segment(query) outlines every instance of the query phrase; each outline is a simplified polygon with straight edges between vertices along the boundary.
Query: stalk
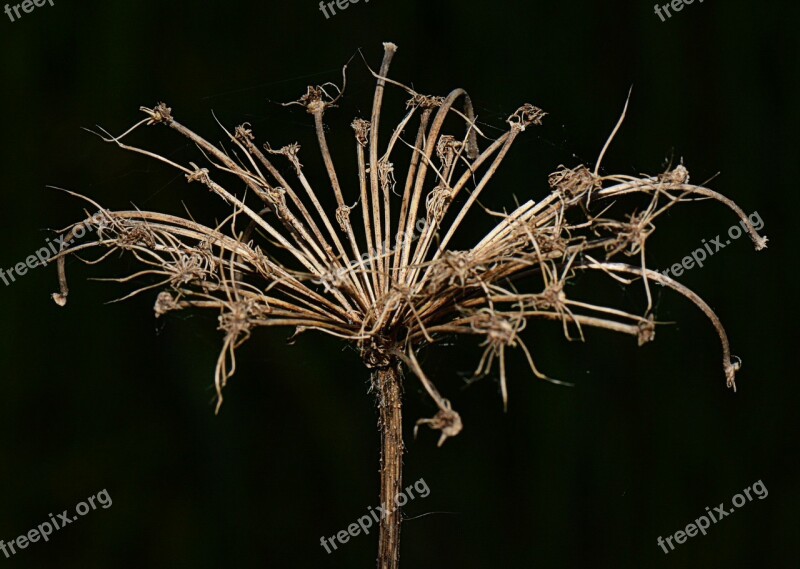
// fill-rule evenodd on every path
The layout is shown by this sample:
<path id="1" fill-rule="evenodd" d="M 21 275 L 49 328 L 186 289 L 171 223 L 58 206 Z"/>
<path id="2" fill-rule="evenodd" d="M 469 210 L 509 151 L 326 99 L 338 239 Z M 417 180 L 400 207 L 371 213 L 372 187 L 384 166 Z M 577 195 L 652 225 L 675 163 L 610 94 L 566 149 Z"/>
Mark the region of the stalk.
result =
<path id="1" fill-rule="evenodd" d="M 394 358 L 387 367 L 376 369 L 372 375 L 372 383 L 377 393 L 380 418 L 379 426 L 381 434 L 381 478 L 380 501 L 382 507 L 386 508 L 386 515 L 381 518 L 377 564 L 378 569 L 399 569 L 401 511 L 395 507 L 395 498 L 402 490 L 402 455 L 404 449 L 402 431 L 401 374 L 399 363 Z"/>

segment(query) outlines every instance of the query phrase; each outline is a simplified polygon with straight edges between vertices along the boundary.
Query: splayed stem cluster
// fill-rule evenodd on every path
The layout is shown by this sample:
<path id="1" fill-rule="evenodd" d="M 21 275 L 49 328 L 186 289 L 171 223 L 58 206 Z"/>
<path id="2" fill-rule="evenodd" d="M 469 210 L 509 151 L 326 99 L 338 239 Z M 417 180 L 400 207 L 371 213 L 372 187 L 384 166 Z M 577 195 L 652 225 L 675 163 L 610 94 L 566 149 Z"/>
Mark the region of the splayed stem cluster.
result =
<path id="1" fill-rule="evenodd" d="M 508 402 L 505 358 L 510 348 L 520 348 L 536 377 L 555 382 L 539 370 L 521 332 L 533 318 L 559 322 L 566 337 L 583 339 L 586 326 L 632 335 L 640 345 L 654 339 L 656 325 L 651 292 L 652 282 L 673 289 L 695 303 L 712 321 L 722 344 L 722 363 L 727 385 L 734 388 L 739 361 L 731 355 L 727 335 L 715 313 L 693 291 L 647 267 L 646 242 L 654 235 L 656 218 L 680 203 L 708 197 L 729 206 L 741 220 L 758 250 L 767 246 L 740 207 L 711 189 L 691 184 L 684 165 L 655 176 L 600 175 L 600 162 L 623 119 L 610 136 L 593 170 L 584 165 L 560 166 L 549 178 L 549 190 L 537 201 L 529 198 L 509 212 L 490 211 L 479 202 L 517 138 L 544 120 L 544 111 L 526 103 L 508 117 L 503 135 L 490 140 L 480 127 L 467 92 L 457 88 L 444 97 L 423 95 L 387 76 L 397 46 L 387 42 L 376 82 L 371 115 L 352 122 L 357 179 L 342 180 L 330 152 L 324 118 L 343 96 L 344 84 L 313 86 L 295 103 L 311 115 L 321 163 L 307 175 L 298 143 L 259 146 L 249 123 L 223 130 L 229 144 L 216 146 L 177 121 L 166 104 L 140 108 L 146 117 L 116 137 L 101 129 L 104 140 L 169 165 L 222 199 L 230 210 L 221 222 L 208 226 L 187 218 L 135 209 L 112 211 L 85 197 L 97 212 L 64 230 L 71 239 L 78 225 L 94 228 L 93 237 L 75 243 L 58 256 L 61 290 L 53 297 L 64 305 L 67 295 L 65 258 L 98 249 L 102 253 L 92 264 L 122 250 L 141 262 L 142 270 L 116 281 L 144 283 L 123 298 L 154 290 L 156 317 L 192 307 L 218 310 L 223 343 L 214 375 L 220 404 L 223 388 L 236 368 L 235 352 L 257 326 L 279 326 L 331 335 L 356 345 L 366 366 L 373 370 L 373 386 L 379 401 L 382 436 L 382 500 L 389 503 L 401 486 L 402 441 L 401 402 L 403 366 L 416 376 L 439 410 L 433 417 L 416 422 L 440 431 L 439 445 L 462 430 L 461 418 L 426 375 L 416 357 L 420 349 L 456 335 L 474 336 L 483 350 L 474 373 L 485 376 L 497 367 L 503 406 Z M 600 273 L 625 285 L 641 284 L 648 300 L 639 314 L 579 300 L 567 294 L 567 282 L 585 272 Z M 128 135 L 146 125 L 164 125 L 198 146 L 209 167 L 181 163 L 127 143 Z M 398 566 L 400 512 L 382 521 L 379 567 Z M 385 89 L 398 89 L 408 95 L 404 117 L 384 136 L 381 121 Z M 467 250 L 450 247 L 470 216 L 489 215 L 498 221 Z M 642 195 L 648 204 L 642 211 L 616 213 L 627 196 Z M 216 178 L 231 177 L 247 189 L 240 196 Z M 323 205 L 326 192 L 332 192 L 335 210 Z"/>

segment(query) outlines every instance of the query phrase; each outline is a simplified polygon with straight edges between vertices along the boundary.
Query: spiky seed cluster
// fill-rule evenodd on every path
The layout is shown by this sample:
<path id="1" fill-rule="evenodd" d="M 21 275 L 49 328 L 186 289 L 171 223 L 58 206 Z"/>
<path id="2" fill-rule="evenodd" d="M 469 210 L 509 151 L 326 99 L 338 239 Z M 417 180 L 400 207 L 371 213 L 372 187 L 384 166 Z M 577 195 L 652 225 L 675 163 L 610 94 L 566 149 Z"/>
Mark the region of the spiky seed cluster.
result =
<path id="1" fill-rule="evenodd" d="M 275 150 L 268 144 L 259 147 L 248 123 L 226 131 L 231 147 L 216 147 L 177 121 L 166 103 L 143 109 L 145 118 L 119 137 L 103 132 L 105 140 L 170 165 L 220 197 L 232 209 L 228 218 L 212 227 L 185 218 L 140 210 L 110 211 L 89 200 L 102 213 L 95 237 L 65 250 L 59 258 L 60 291 L 54 298 L 66 302 L 65 256 L 92 248 L 127 251 L 143 264 L 143 270 L 119 280 L 125 282 L 150 277 L 150 281 L 125 297 L 160 288 L 155 304 L 156 316 L 188 308 L 217 309 L 224 339 L 215 374 L 218 395 L 235 368 L 235 351 L 258 326 L 281 326 L 333 335 L 357 346 L 367 367 L 382 368 L 402 360 L 417 377 L 440 409 L 435 417 L 417 422 L 441 431 L 440 444 L 463 428 L 460 417 L 424 373 L 415 356 L 420 348 L 454 334 L 476 336 L 484 350 L 475 374 L 488 374 L 497 361 L 503 404 L 507 403 L 505 349 L 521 348 L 534 374 L 544 379 L 520 334 L 531 318 L 559 321 L 567 338 L 589 326 L 630 334 L 641 344 L 653 340 L 655 327 L 649 283 L 668 286 L 688 297 L 708 315 L 720 335 L 726 383 L 732 388 L 739 364 L 730 354 L 727 336 L 715 314 L 695 293 L 646 266 L 645 243 L 655 230 L 654 220 L 674 205 L 700 196 L 717 199 L 731 207 L 744 223 L 758 250 L 767 244 L 736 205 L 710 189 L 690 184 L 684 166 L 653 177 L 601 176 L 584 165 L 561 167 L 549 177 L 550 192 L 537 202 L 530 198 L 509 213 L 493 213 L 500 221 L 469 250 L 452 250 L 451 242 L 475 207 L 517 137 L 529 127 L 540 124 L 546 113 L 527 103 L 509 116 L 507 132 L 492 141 L 479 129 L 470 99 L 461 88 L 443 97 L 425 96 L 386 77 L 396 46 L 386 43 L 369 119 L 356 118 L 352 123 L 358 178 L 341 182 L 332 159 L 323 122 L 325 112 L 335 106 L 344 90 L 332 84 L 310 87 L 297 102 L 313 117 L 323 167 L 309 180 L 300 160 L 300 145 L 292 143 Z M 213 178 L 210 168 L 183 164 L 122 142 L 137 127 L 163 124 L 198 145 L 215 173 L 232 175 L 248 188 L 246 199 L 227 189 Z M 641 282 L 649 299 L 641 315 L 569 298 L 565 285 L 574 275 L 593 270 L 625 283 Z M 387 83 L 410 94 L 405 115 L 381 144 L 381 108 Z M 649 196 L 646 210 L 614 218 L 618 198 L 634 194 Z M 319 195 L 332 190 L 337 206 L 332 212 L 322 206 Z M 445 132 L 444 123 L 455 116 L 465 125 L 461 132 Z M 614 261 L 618 255 L 638 258 L 635 264 Z"/>

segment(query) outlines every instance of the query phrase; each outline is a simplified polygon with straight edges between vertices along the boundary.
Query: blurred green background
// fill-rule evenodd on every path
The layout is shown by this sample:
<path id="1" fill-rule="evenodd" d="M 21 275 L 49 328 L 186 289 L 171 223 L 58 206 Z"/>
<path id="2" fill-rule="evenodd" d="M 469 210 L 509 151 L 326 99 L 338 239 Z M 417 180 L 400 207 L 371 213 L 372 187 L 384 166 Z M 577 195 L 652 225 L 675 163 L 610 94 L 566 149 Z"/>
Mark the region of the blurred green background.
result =
<path id="1" fill-rule="evenodd" d="M 546 194 L 546 175 L 560 165 L 593 164 L 633 85 L 628 119 L 603 162 L 605 173 L 657 173 L 683 160 L 698 183 L 720 174 L 709 184 L 763 219 L 771 246 L 760 254 L 743 238 L 679 279 L 702 295 L 727 325 L 734 353 L 744 359 L 736 395 L 724 387 L 718 339 L 706 318 L 680 296 L 657 289 L 659 327 L 656 341 L 639 349 L 630 338 L 590 331 L 586 344 L 566 342 L 557 324 L 532 323 L 524 334 L 542 371 L 577 385 L 560 387 L 533 379 L 519 353 L 510 358 L 510 405 L 504 414 L 494 375 L 466 387 L 478 351 L 469 342 L 424 353 L 423 364 L 465 420 L 464 432 L 437 450 L 435 434 L 425 430 L 413 441 L 413 421 L 436 411 L 413 377 L 405 383 L 406 481 L 425 479 L 431 496 L 410 502 L 402 532 L 402 565 L 407 568 L 640 567 L 795 567 L 798 518 L 797 370 L 793 360 L 797 291 L 796 271 L 798 43 L 787 2 L 696 2 L 662 24 L 649 2 L 363 1 L 326 20 L 314 0 L 286 2 L 54 2 L 13 23 L 0 16 L 3 145 L 0 267 L 7 269 L 34 252 L 59 228 L 82 216 L 83 203 L 46 185 L 78 191 L 111 208 L 137 207 L 193 214 L 208 221 L 225 214 L 224 206 L 165 167 L 106 144 L 80 128 L 99 124 L 117 134 L 141 118 L 137 107 L 165 99 L 178 119 L 212 140 L 224 139 L 210 112 L 230 127 L 249 120 L 259 140 L 278 146 L 298 140 L 306 147 L 306 170 L 318 171 L 310 116 L 276 104 L 298 98 L 309 84 L 341 80 L 341 66 L 352 57 L 346 102 L 330 114 L 330 141 L 351 168 L 351 119 L 369 113 L 373 82 L 356 50 L 377 68 L 383 40 L 400 46 L 390 75 L 425 93 L 442 95 L 459 85 L 469 91 L 488 135 L 523 102 L 532 102 L 549 112 L 543 126 L 525 133 L 484 199 L 497 209 Z M 0 433 L 0 538 L 8 541 L 105 488 L 114 506 L 99 510 L 8 559 L 0 557 L 0 567 L 360 568 L 374 566 L 377 537 L 360 535 L 329 556 L 319 544 L 378 504 L 376 408 L 356 352 L 330 339 L 309 334 L 288 345 L 289 331 L 258 331 L 242 350 L 219 417 L 213 414 L 213 370 L 221 340 L 213 313 L 181 314 L 156 321 L 151 310 L 156 293 L 109 305 L 129 288 L 86 279 L 123 274 L 135 267 L 125 258 L 95 268 L 70 262 L 71 302 L 61 310 L 48 297 L 57 287 L 55 267 L 34 270 L 10 286 L 0 285 Z M 725 207 L 707 202 L 673 209 L 647 244 L 654 268 L 665 268 L 737 222 Z M 666 556 L 655 543 L 760 479 L 770 492 Z M 136 141 L 186 163 L 197 152 L 168 129 L 145 129 Z M 610 287 L 608 300 L 634 311 L 642 310 L 641 291 Z M 394 91 L 386 100 L 397 114 L 404 98 Z"/>

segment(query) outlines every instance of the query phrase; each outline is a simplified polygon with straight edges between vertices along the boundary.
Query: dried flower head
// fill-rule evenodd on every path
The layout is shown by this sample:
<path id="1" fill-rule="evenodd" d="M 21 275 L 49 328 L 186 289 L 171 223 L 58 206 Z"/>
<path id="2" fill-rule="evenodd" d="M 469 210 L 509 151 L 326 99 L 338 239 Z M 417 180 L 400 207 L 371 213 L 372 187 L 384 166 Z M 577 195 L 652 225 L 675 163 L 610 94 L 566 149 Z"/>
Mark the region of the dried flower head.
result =
<path id="1" fill-rule="evenodd" d="M 693 301 L 713 322 L 722 344 L 724 377 L 732 389 L 740 363 L 730 352 L 728 338 L 716 314 L 692 290 L 647 267 L 646 244 L 660 215 L 676 205 L 699 197 L 716 199 L 733 209 L 759 250 L 767 245 L 739 207 L 713 190 L 691 184 L 685 166 L 653 176 L 599 175 L 600 162 L 622 121 L 621 117 L 592 171 L 587 165 L 561 166 L 549 176 L 550 192 L 497 216 L 497 224 L 466 251 L 449 247 L 469 216 L 481 213 L 477 205 L 518 136 L 544 119 L 544 111 L 527 103 L 507 117 L 508 129 L 498 138 L 489 140 L 479 128 L 468 93 L 458 88 L 444 97 L 423 95 L 387 77 L 396 46 L 384 43 L 384 58 L 378 74 L 371 116 L 352 121 L 358 179 L 341 181 L 329 150 L 323 117 L 343 95 L 344 85 L 311 86 L 298 102 L 313 118 L 322 167 L 308 177 L 300 161 L 301 147 L 295 142 L 275 150 L 267 143 L 260 148 L 248 123 L 225 130 L 231 145 L 218 148 L 176 120 L 166 103 L 141 108 L 146 117 L 118 137 L 103 131 L 104 140 L 167 164 L 222 198 L 230 212 L 223 222 L 211 227 L 186 218 L 140 210 L 110 211 L 89 200 L 98 210 L 95 235 L 64 250 L 58 258 L 61 290 L 53 298 L 63 306 L 67 299 L 64 258 L 91 249 L 103 250 L 100 260 L 119 249 L 134 256 L 144 267 L 121 282 L 148 280 L 126 297 L 156 289 L 155 316 L 192 308 L 218 310 L 223 341 L 215 376 L 219 404 L 226 381 L 235 372 L 235 351 L 258 326 L 279 326 L 328 334 L 354 344 L 373 376 L 373 385 L 379 392 L 384 440 L 384 491 L 388 498 L 397 484 L 403 435 L 398 429 L 400 402 L 397 381 L 401 363 L 417 376 L 439 410 L 434 417 L 417 421 L 441 432 L 439 444 L 462 431 L 461 418 L 423 371 L 416 357 L 421 348 L 453 335 L 474 336 L 483 350 L 474 373 L 485 376 L 497 365 L 503 405 L 509 400 L 504 362 L 508 349 L 520 348 L 536 377 L 553 381 L 535 367 L 533 353 L 521 336 L 530 319 L 560 321 L 565 336 L 583 338 L 583 327 L 601 328 L 633 336 L 640 345 L 654 339 L 656 326 L 650 291 L 651 282 L 671 288 Z M 564 285 L 577 274 L 596 271 L 624 284 L 644 286 L 648 300 L 640 315 L 571 298 Z M 197 145 L 208 160 L 207 167 L 180 163 L 124 142 L 130 133 L 145 125 L 163 125 Z M 380 144 L 383 93 L 388 84 L 409 94 L 406 112 L 384 145 Z M 650 203 L 642 212 L 618 212 L 625 196 L 645 195 Z M 381 534 L 381 556 L 395 555 L 394 517 Z M 245 194 L 233 192 L 216 180 L 219 174 L 232 175 L 249 190 Z M 332 191 L 337 207 L 331 211 L 322 206 L 320 195 Z M 67 229 L 67 239 L 73 238 L 83 220 Z"/>
<path id="2" fill-rule="evenodd" d="M 505 348 L 522 347 L 534 370 L 532 355 L 518 334 L 532 317 L 561 321 L 569 337 L 568 325 L 598 327 L 633 335 L 641 343 L 653 339 L 655 327 L 649 288 L 650 280 L 672 288 L 694 301 L 712 319 L 723 345 L 725 377 L 732 388 L 738 363 L 730 356 L 727 337 L 717 317 L 705 303 L 677 282 L 646 267 L 645 243 L 655 230 L 655 219 L 671 207 L 699 196 L 714 198 L 733 208 L 759 249 L 767 244 L 736 205 L 710 189 L 689 184 L 689 173 L 683 165 L 653 177 L 601 176 L 584 165 L 561 166 L 549 176 L 550 193 L 537 202 L 530 199 L 506 215 L 470 250 L 458 251 L 448 247 L 518 136 L 530 126 L 540 124 L 546 113 L 531 104 L 523 105 L 508 117 L 508 130 L 496 140 L 487 140 L 477 125 L 469 96 L 458 88 L 445 97 L 426 96 L 385 77 L 395 47 L 388 43 L 370 119 L 353 120 L 359 179 L 342 185 L 330 154 L 322 120 L 325 112 L 334 107 L 345 90 L 331 83 L 310 87 L 298 101 L 314 118 L 325 173 L 338 205 L 333 213 L 320 204 L 321 180 L 308 180 L 300 162 L 300 144 L 294 143 L 263 153 L 256 145 L 249 123 L 226 130 L 233 152 L 213 145 L 177 121 L 166 103 L 142 109 L 146 117 L 120 136 L 103 135 L 107 141 L 168 164 L 221 197 L 231 210 L 226 222 L 214 227 L 157 212 L 100 210 L 105 221 L 94 238 L 66 249 L 58 259 L 63 289 L 55 296 L 65 301 L 64 257 L 91 248 L 127 251 L 146 267 L 122 281 L 154 276 L 157 280 L 127 295 L 165 287 L 157 296 L 156 315 L 192 307 L 218 309 L 225 339 L 216 376 L 218 395 L 233 371 L 233 353 L 255 326 L 284 326 L 327 333 L 356 344 L 369 368 L 387 366 L 392 360 L 413 358 L 420 348 L 453 333 L 480 337 L 486 349 L 475 373 L 487 373 L 497 360 L 504 403 L 507 399 L 504 365 Z M 234 175 L 252 192 L 247 201 L 212 179 L 211 168 L 182 164 L 122 142 L 137 127 L 162 124 L 191 140 L 205 153 L 214 171 Z M 597 270 L 624 283 L 643 282 L 649 301 L 641 316 L 568 298 L 563 286 L 572 275 Z M 387 82 L 408 92 L 407 112 L 382 150 L 378 143 L 383 91 Z M 634 193 L 651 197 L 647 209 L 614 217 L 605 205 L 597 216 L 591 214 L 590 198 L 606 203 Z M 401 140 L 412 152 L 404 163 L 402 193 L 397 197 L 395 162 Z M 464 122 L 462 133 L 444 133 L 444 122 L 451 115 Z M 268 155 L 286 159 L 296 179 L 290 181 Z M 289 263 L 268 253 L 274 246 L 289 254 Z M 639 257 L 634 264 L 613 262 L 618 255 Z M 406 142 L 404 136 L 417 117 L 415 139 Z M 565 221 L 573 211 L 581 214 L 577 221 Z M 441 413 L 454 414 L 449 405 L 441 404 Z M 426 419 L 431 427 L 445 423 Z"/>

